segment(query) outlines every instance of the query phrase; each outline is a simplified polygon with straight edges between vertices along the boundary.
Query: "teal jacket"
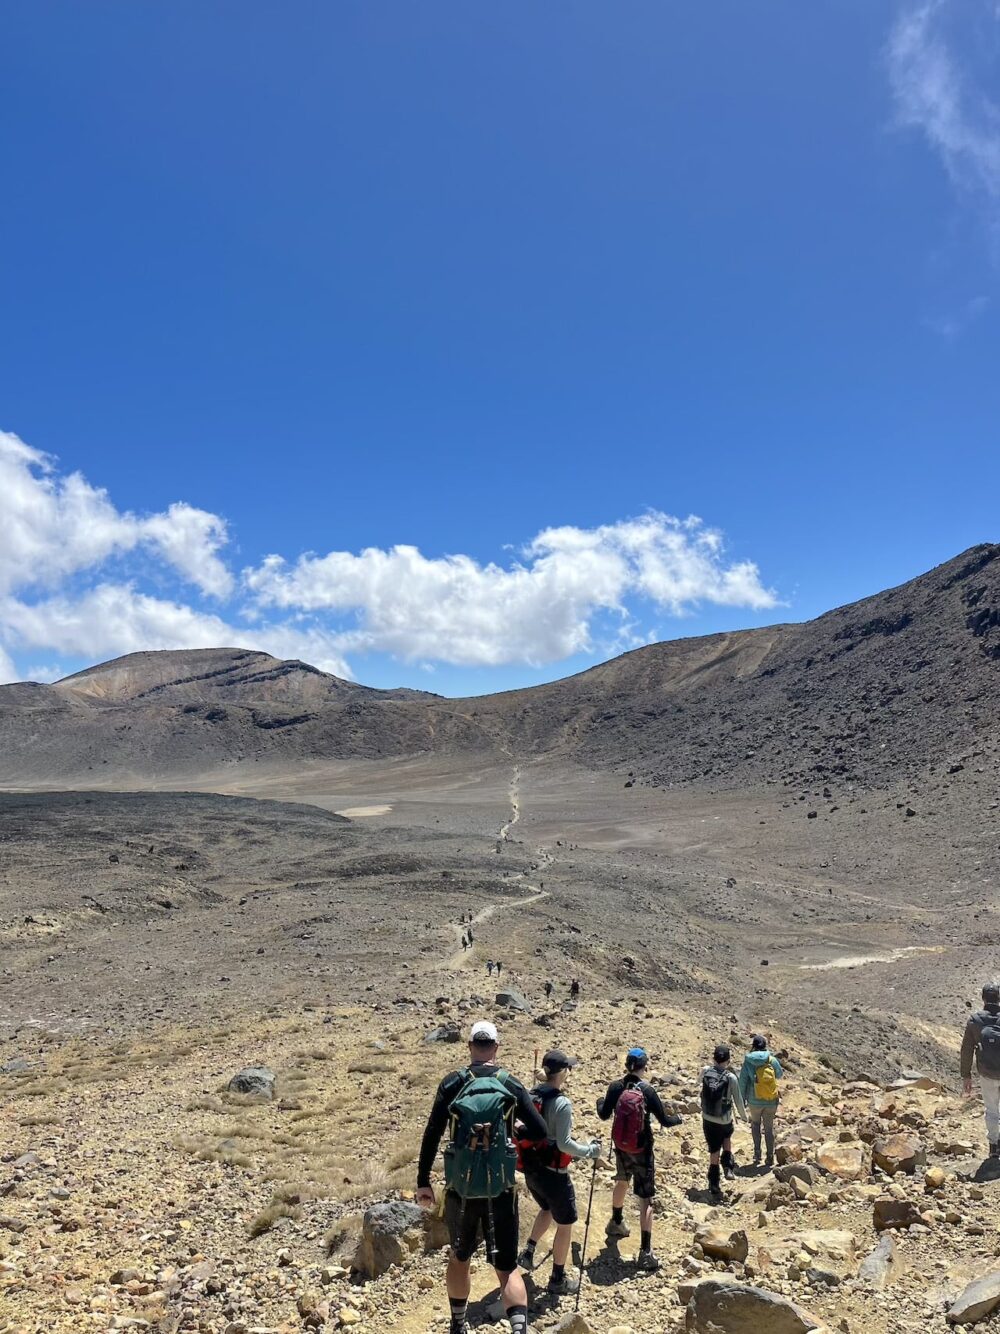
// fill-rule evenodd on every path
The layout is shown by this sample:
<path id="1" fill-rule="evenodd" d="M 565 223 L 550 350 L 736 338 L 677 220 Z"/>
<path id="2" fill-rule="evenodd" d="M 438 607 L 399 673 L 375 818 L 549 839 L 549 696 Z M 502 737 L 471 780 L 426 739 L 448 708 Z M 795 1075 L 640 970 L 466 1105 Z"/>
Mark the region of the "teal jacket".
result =
<path id="1" fill-rule="evenodd" d="M 783 1072 L 777 1057 L 767 1051 L 751 1051 L 746 1054 L 739 1077 L 739 1085 L 744 1101 L 748 1107 L 776 1105 L 778 1099 L 767 1101 L 757 1098 L 754 1093 L 757 1068 L 768 1062 L 772 1063 L 776 1080 L 782 1079 Z"/>

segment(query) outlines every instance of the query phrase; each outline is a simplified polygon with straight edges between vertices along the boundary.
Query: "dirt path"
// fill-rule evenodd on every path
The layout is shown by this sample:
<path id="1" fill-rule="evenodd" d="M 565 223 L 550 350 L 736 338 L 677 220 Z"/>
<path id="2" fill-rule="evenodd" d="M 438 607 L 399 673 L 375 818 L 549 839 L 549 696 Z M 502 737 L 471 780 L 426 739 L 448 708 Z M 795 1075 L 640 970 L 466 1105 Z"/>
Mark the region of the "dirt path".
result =
<path id="1" fill-rule="evenodd" d="M 549 897 L 549 892 L 537 886 L 527 885 L 533 891 L 524 898 L 512 900 L 508 899 L 499 899 L 481 909 L 473 918 L 471 923 L 461 924 L 452 924 L 451 929 L 458 944 L 456 951 L 443 959 L 438 966 L 442 968 L 458 969 L 473 965 L 478 969 L 482 966 L 482 960 L 478 957 L 475 938 L 470 949 L 461 949 L 461 938 L 472 926 L 474 938 L 476 928 L 488 921 L 499 912 L 511 909 L 521 909 Z"/>
<path id="2" fill-rule="evenodd" d="M 520 768 L 515 764 L 510 786 L 511 817 L 501 828 L 499 832 L 500 842 L 506 842 L 510 840 L 510 831 L 518 822 L 520 818 L 520 797 L 519 793 L 520 775 Z"/>

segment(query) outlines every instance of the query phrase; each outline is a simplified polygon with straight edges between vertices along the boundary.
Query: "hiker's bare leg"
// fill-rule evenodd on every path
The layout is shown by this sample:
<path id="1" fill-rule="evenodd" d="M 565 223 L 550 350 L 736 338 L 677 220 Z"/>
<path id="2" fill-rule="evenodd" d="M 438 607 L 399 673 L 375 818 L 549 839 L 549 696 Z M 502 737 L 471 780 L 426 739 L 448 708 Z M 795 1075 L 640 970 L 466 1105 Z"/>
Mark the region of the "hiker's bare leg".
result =
<path id="1" fill-rule="evenodd" d="M 505 1312 L 514 1306 L 527 1306 L 527 1294 L 525 1284 L 520 1272 L 516 1270 L 509 1273 L 497 1269 L 496 1273 L 500 1287 L 501 1299 Z"/>
<path id="2" fill-rule="evenodd" d="M 446 1272 L 446 1287 L 449 1298 L 460 1300 L 467 1300 L 471 1290 L 471 1279 L 470 1275 L 471 1261 L 467 1260 L 463 1261 L 450 1257 Z"/>
<path id="3" fill-rule="evenodd" d="M 732 1138 L 728 1137 L 723 1144 L 723 1151 L 727 1154 L 731 1154 L 732 1150 Z"/>
<path id="4" fill-rule="evenodd" d="M 721 1151 L 716 1151 L 710 1154 L 710 1166 L 719 1166 L 721 1161 Z"/>
<path id="5" fill-rule="evenodd" d="M 614 1186 L 612 1197 L 612 1208 L 619 1209 L 623 1208 L 628 1193 L 629 1183 L 626 1181 L 617 1181 Z"/>
<path id="6" fill-rule="evenodd" d="M 651 1232 L 653 1225 L 653 1206 L 652 1199 L 648 1199 L 640 1198 L 639 1202 L 640 1208 L 640 1227 L 643 1232 Z"/>
<path id="7" fill-rule="evenodd" d="M 565 1265 L 570 1251 L 573 1228 L 572 1224 L 557 1225 L 552 1251 L 553 1265 Z"/>
<path id="8" fill-rule="evenodd" d="M 552 1216 L 550 1211 L 544 1210 L 539 1212 L 530 1234 L 530 1240 L 536 1243 L 540 1241 L 548 1231 L 552 1223 Z"/>

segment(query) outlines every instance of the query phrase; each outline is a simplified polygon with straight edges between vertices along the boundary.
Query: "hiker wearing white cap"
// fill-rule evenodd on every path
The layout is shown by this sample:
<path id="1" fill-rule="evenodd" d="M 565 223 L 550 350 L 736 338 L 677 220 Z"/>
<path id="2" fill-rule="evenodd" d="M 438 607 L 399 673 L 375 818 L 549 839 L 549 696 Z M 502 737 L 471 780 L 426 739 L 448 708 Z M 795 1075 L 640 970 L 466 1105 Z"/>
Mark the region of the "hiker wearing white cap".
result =
<path id="1" fill-rule="evenodd" d="M 517 1265 L 519 1229 L 513 1126 L 515 1116 L 522 1122 L 524 1139 L 534 1142 L 546 1140 L 549 1130 L 523 1085 L 497 1064 L 499 1036 L 495 1025 L 485 1019 L 474 1023 L 469 1037 L 470 1066 L 451 1073 L 439 1084 L 424 1133 L 418 1164 L 416 1200 L 425 1208 L 432 1208 L 437 1200 L 429 1178 L 441 1139 L 450 1122 L 452 1136 L 445 1150 L 445 1216 L 452 1245 L 446 1278 L 451 1314 L 450 1334 L 468 1334 L 467 1313 L 471 1259 L 483 1235 L 501 1289 L 501 1299 L 513 1334 L 525 1334 L 528 1328 L 527 1292 Z"/>
<path id="2" fill-rule="evenodd" d="M 552 1249 L 553 1268 L 548 1287 L 550 1295 L 574 1294 L 579 1288 L 579 1277 L 565 1273 L 574 1226 L 578 1218 L 574 1187 L 569 1172 L 570 1163 L 578 1159 L 598 1160 L 600 1153 L 600 1141 L 584 1144 L 574 1140 L 572 1134 L 572 1105 L 563 1090 L 570 1071 L 578 1064 L 577 1060 L 557 1048 L 545 1053 L 542 1062 L 546 1080 L 532 1090 L 531 1098 L 548 1126 L 548 1139 L 541 1145 L 518 1142 L 525 1183 L 540 1210 L 527 1242 L 517 1260 L 521 1268 L 534 1270 L 536 1246 L 555 1222 L 556 1231 Z"/>

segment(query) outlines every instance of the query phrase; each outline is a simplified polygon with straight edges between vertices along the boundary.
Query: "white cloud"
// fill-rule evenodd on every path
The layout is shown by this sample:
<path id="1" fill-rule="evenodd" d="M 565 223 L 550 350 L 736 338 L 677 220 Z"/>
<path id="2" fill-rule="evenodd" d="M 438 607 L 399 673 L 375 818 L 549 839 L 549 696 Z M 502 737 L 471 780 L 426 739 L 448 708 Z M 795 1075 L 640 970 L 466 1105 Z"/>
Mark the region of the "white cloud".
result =
<path id="1" fill-rule="evenodd" d="M 12 659 L 4 649 L 0 646 L 0 684 L 5 684 L 18 681 L 22 679 L 22 675 L 18 672 Z"/>
<path id="2" fill-rule="evenodd" d="M 702 602 L 763 609 L 777 605 L 775 594 L 762 585 L 757 567 L 749 562 L 726 564 L 721 536 L 693 517 L 682 521 L 658 512 L 589 530 L 569 526 L 544 530 L 529 545 L 522 560 L 505 567 L 480 563 L 465 555 L 427 558 L 414 546 L 301 556 L 292 566 L 279 556 L 268 557 L 259 567 L 243 572 L 248 589 L 261 604 L 304 612 L 352 613 L 360 623 L 338 637 L 343 650 L 387 652 L 408 660 L 431 659 L 466 665 L 552 662 L 593 648 L 592 621 L 601 612 L 626 616 L 626 598 L 639 595 L 680 616 Z"/>
<path id="3" fill-rule="evenodd" d="M 203 593 L 224 597 L 232 588 L 232 577 L 217 554 L 226 541 L 226 524 L 221 518 L 183 503 L 172 504 L 167 511 L 142 518 L 116 509 L 103 489 L 95 488 L 78 473 L 60 477 L 51 458 L 9 433 L 0 432 L 0 593 L 27 586 L 52 588 L 76 572 L 94 569 L 110 559 L 143 547 L 151 550 Z"/>
<path id="4" fill-rule="evenodd" d="M 944 21 L 951 9 L 950 0 L 922 0 L 903 11 L 892 30 L 888 46 L 888 67 L 899 123 L 921 130 L 940 157 L 954 184 L 985 197 L 994 205 L 1000 198 L 1000 107 L 976 83 L 967 65 L 959 60 L 945 30 Z M 1000 21 L 1000 10 L 994 9 L 993 19 Z"/>
<path id="5" fill-rule="evenodd" d="M 0 677 L 16 678 L 11 652 L 36 663 L 96 661 L 141 650 L 219 647 L 254 647 L 282 658 L 299 658 L 346 678 L 351 654 L 386 653 L 430 671 L 438 661 L 468 666 L 551 663 L 582 653 L 608 653 L 648 641 L 637 623 L 635 602 L 681 617 L 703 603 L 760 610 L 777 605 L 752 562 L 727 560 L 721 535 L 694 517 L 680 520 L 658 512 L 589 529 L 567 526 L 545 529 L 507 563 L 483 563 L 465 554 L 429 558 L 410 545 L 284 558 L 276 555 L 243 572 L 239 585 L 223 559 L 228 530 L 224 518 L 180 501 L 145 517 L 118 509 L 108 494 L 78 473 L 60 473 L 52 459 L 10 434 L 0 432 Z M 61 668 L 46 664 L 27 668 L 28 677 L 49 678 Z"/>
<path id="6" fill-rule="evenodd" d="M 255 648 L 278 657 L 299 657 L 340 676 L 350 676 L 349 668 L 337 648 L 334 637 L 315 630 L 300 631 L 292 626 L 235 627 L 216 615 L 195 610 L 189 606 L 144 594 L 127 585 L 104 583 L 80 595 L 59 595 L 31 603 L 12 598 L 0 599 L 0 622 L 9 645 L 29 649 L 47 649 L 64 655 L 97 661 L 141 650 L 221 647 Z"/>

